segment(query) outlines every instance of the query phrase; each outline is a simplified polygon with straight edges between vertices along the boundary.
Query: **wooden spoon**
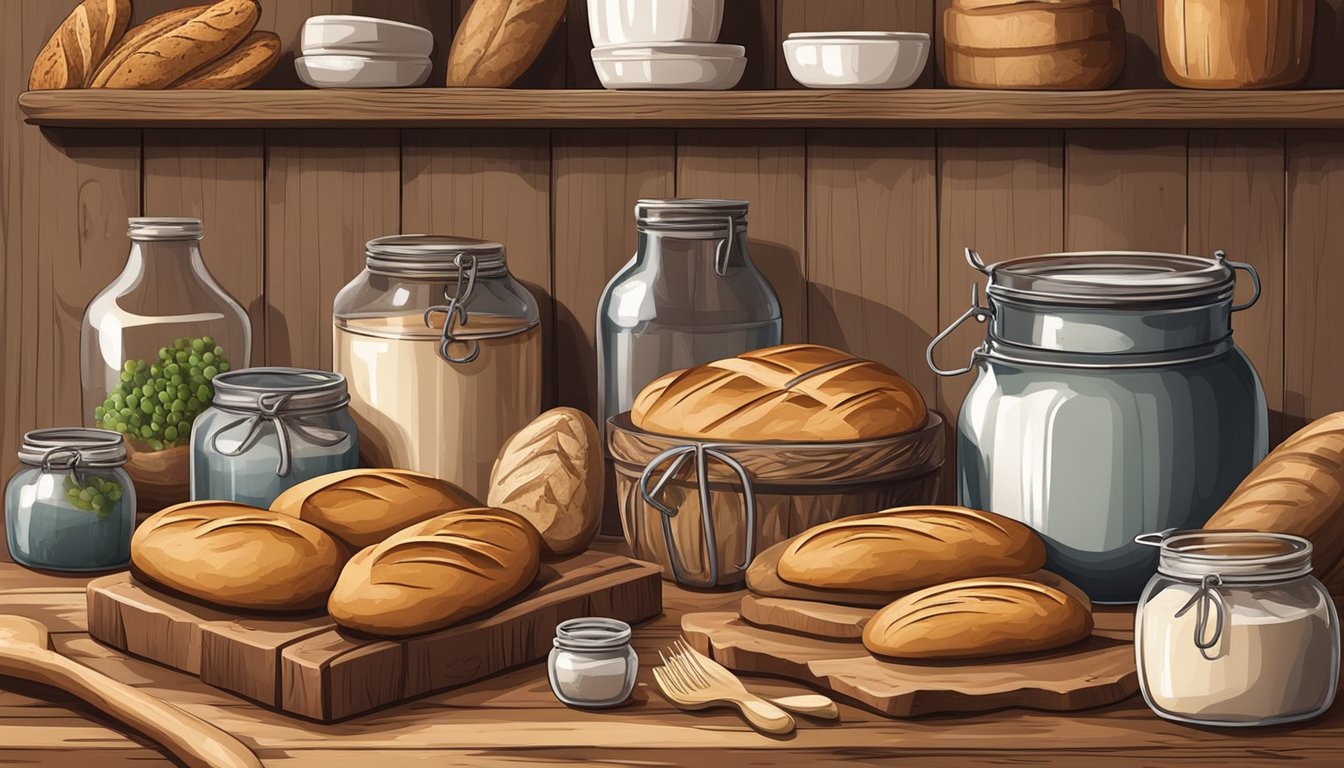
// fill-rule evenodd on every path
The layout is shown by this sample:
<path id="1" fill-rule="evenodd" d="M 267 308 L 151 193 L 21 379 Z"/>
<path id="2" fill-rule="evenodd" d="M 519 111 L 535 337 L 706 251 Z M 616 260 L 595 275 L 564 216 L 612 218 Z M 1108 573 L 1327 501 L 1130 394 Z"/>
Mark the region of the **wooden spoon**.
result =
<path id="1" fill-rule="evenodd" d="M 77 697 L 118 722 L 137 731 L 162 746 L 184 764 L 193 768 L 262 768 L 262 763 L 246 746 L 227 733 L 184 711 L 49 650 L 47 629 L 38 622 L 14 615 L 0 615 L 0 675 L 12 677 L 51 686 Z"/>

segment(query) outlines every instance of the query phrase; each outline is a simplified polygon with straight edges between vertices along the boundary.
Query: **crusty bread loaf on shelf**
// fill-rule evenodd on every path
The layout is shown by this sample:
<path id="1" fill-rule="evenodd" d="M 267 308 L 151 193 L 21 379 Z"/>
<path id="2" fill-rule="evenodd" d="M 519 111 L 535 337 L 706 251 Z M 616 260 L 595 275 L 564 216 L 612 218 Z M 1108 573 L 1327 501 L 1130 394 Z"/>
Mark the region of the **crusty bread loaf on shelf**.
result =
<path id="1" fill-rule="evenodd" d="M 455 510 L 479 507 L 481 503 L 464 490 L 446 481 L 413 471 L 396 469 L 354 469 L 321 476 L 296 485 L 278 496 L 270 506 L 273 512 L 302 520 L 326 531 L 346 543 L 355 551 L 381 542 L 394 533 L 414 524 Z"/>
<path id="2" fill-rule="evenodd" d="M 526 518 L 537 528 L 547 548 L 558 556 L 585 550 L 596 533 L 602 517 L 604 465 L 597 427 L 587 414 L 572 408 L 558 408 L 544 413 L 509 439 L 501 449 L 491 474 L 488 506 L 512 511 Z"/>
<path id="3" fill-rule="evenodd" d="M 90 87 L 105 87 L 109 78 L 130 56 L 150 41 L 167 32 L 172 31 L 209 8 L 208 3 L 172 10 L 151 18 L 131 29 L 124 35 L 120 42 L 105 58 L 89 81 Z"/>
<path id="4" fill-rule="evenodd" d="M 887 366 L 820 345 L 798 344 L 768 348 L 664 375 L 647 386 L 634 401 L 631 417 L 635 426 L 648 432 L 683 437 L 751 442 L 845 442 L 887 437 L 918 429 L 926 423 L 926 405 L 916 388 Z"/>
<path id="5" fill-rule="evenodd" d="M 280 57 L 281 43 L 279 36 L 271 32 L 257 31 L 248 35 L 234 50 L 214 61 L 194 71 L 171 85 L 172 89 L 241 89 L 256 83 L 274 68 Z"/>
<path id="6" fill-rule="evenodd" d="M 152 516 L 139 526 L 132 539 L 132 571 L 137 577 L 214 605 L 258 611 L 308 611 L 324 605 L 346 558 L 346 550 L 325 532 L 300 520 L 231 502 L 198 501 L 172 506 Z"/>
<path id="7" fill-rule="evenodd" d="M 449 54 L 447 85 L 461 87 L 507 87 L 513 84 L 531 65 L 556 29 L 567 8 L 567 0 L 475 0 L 459 26 Z"/>
<path id="8" fill-rule="evenodd" d="M 793 539 L 779 557 L 778 574 L 784 581 L 817 589 L 861 590 L 871 592 L 904 592 L 963 578 L 1022 574 L 1040 569 L 1046 561 L 1043 541 L 1027 526 L 999 515 L 960 507 L 917 506 L 849 517 L 816 526 Z"/>
<path id="9" fill-rule="evenodd" d="M 1089 636 L 1093 627 L 1092 615 L 1084 605 L 1062 590 L 1026 579 L 998 577 L 960 580 L 921 590 L 899 599 L 876 613 L 863 629 L 863 645 L 873 654 L 908 659 L 959 659 L 987 657 L 1049 650 L 1078 642 Z"/>
<path id="10" fill-rule="evenodd" d="M 37 56 L 30 74 L 29 90 L 73 89 L 87 87 L 97 68 L 126 32 L 132 15 L 131 0 L 83 0 L 58 27 Z M 18 19 L 11 19 L 9 23 L 18 24 Z"/>
<path id="11" fill-rule="evenodd" d="M 345 567 L 328 601 L 329 615 L 341 627 L 381 636 L 406 636 L 445 628 L 512 598 L 533 582 L 539 570 L 541 539 L 534 527 L 522 517 L 505 510 L 480 508 L 451 512 L 400 531 L 378 545 L 361 550 Z"/>
<path id="12" fill-rule="evenodd" d="M 1333 594 L 1344 594 L 1344 412 L 1338 412 L 1319 419 L 1297 432 L 1275 449 L 1251 472 L 1207 523 L 1204 529 L 1249 530 L 1294 534 L 1312 541 L 1314 574 L 1323 581 Z"/>
<path id="13" fill-rule="evenodd" d="M 223 0 L 191 14 L 175 11 L 152 19 L 130 34 L 124 44 L 98 73 L 92 84 L 96 87 L 120 89 L 162 89 L 228 53 L 253 30 L 260 16 L 259 0 Z"/>

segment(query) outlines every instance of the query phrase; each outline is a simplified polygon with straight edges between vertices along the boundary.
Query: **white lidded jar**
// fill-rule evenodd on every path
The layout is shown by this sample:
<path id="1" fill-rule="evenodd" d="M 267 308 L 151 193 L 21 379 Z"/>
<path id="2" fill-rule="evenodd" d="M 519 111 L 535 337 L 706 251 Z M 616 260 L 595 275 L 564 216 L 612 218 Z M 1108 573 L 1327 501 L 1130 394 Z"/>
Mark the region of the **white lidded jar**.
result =
<path id="1" fill-rule="evenodd" d="M 334 368 L 348 380 L 351 411 L 359 428 L 361 460 L 367 465 L 415 470 L 453 482 L 479 498 L 486 497 L 492 465 L 503 442 L 537 416 L 541 411 L 542 347 L 539 310 L 534 297 L 510 274 L 503 245 L 474 239 L 435 235 L 400 235 L 368 242 L 366 269 L 338 294 L 334 308 Z"/>

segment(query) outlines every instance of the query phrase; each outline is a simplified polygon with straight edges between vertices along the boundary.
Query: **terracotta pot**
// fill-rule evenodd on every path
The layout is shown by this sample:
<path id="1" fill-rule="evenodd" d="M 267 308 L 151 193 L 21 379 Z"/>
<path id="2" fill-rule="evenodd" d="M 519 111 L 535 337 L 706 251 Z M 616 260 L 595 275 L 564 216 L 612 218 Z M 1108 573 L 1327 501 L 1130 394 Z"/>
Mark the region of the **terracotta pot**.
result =
<path id="1" fill-rule="evenodd" d="M 950 84 L 961 87 L 1005 89 L 1051 89 L 1062 90 L 1103 88 L 1113 83 L 1123 68 L 1125 57 L 1125 37 L 1123 17 L 1107 0 L 1065 0 L 1053 3 L 989 0 L 957 0 L 944 14 L 944 75 Z"/>
<path id="2" fill-rule="evenodd" d="M 817 524 L 842 517 L 900 506 L 932 503 L 937 500 L 940 468 L 944 459 L 944 419 L 930 410 L 928 423 L 920 430 L 888 438 L 860 442 L 795 444 L 704 442 L 647 433 L 632 426 L 627 412 L 608 421 L 608 445 L 614 461 L 618 501 L 625 537 L 635 557 L 663 565 L 665 579 L 696 587 L 739 586 L 744 580 L 749 551 L 756 554 Z M 672 516 L 647 502 L 641 491 L 641 477 L 652 464 L 651 494 Z M 698 455 L 702 456 L 711 525 L 703 523 Z M 748 497 L 738 467 L 748 479 L 755 523 L 750 530 L 745 524 Z M 669 534 L 674 543 L 679 566 L 674 568 L 667 544 Z M 672 477 L 660 488 L 652 488 L 673 467 Z M 706 529 L 711 529 L 715 544 L 711 549 Z"/>
<path id="3" fill-rule="evenodd" d="M 1301 84 L 1309 74 L 1312 53 L 1315 13 L 1315 0 L 1158 0 L 1161 59 L 1165 75 L 1171 83 L 1187 88 L 1224 89 L 1288 87 Z"/>
<path id="4" fill-rule="evenodd" d="M 136 493 L 138 519 L 142 520 L 166 507 L 189 500 L 190 492 L 190 447 L 186 445 L 171 448 L 161 451 L 137 450 L 133 444 L 128 444 L 128 459 L 125 468 L 132 479 Z"/>

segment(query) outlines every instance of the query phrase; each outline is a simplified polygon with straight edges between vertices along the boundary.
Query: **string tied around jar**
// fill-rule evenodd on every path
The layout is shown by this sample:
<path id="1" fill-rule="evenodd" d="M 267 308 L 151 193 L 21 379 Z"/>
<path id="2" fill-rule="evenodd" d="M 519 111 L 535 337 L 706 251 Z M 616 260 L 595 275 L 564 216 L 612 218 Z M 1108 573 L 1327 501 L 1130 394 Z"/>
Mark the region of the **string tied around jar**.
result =
<path id="1" fill-rule="evenodd" d="M 1205 659 L 1211 661 L 1216 660 L 1217 654 L 1209 654 L 1215 648 L 1222 636 L 1227 612 L 1226 602 L 1218 589 L 1222 584 L 1222 579 L 1217 573 L 1202 576 L 1199 587 L 1187 602 L 1174 615 L 1177 619 L 1189 612 L 1192 607 L 1196 610 L 1196 619 L 1194 629 L 1194 643 Z M 1211 615 L 1215 621 L 1211 637 L 1205 638 L 1208 628 L 1208 623 Z"/>
<path id="2" fill-rule="evenodd" d="M 279 456 L 276 473 L 280 477 L 288 477 L 292 468 L 292 447 L 293 435 L 297 435 L 307 442 L 323 447 L 334 447 L 350 437 L 345 431 L 323 427 L 308 420 L 312 417 L 330 413 L 329 405 L 302 409 L 289 409 L 285 407 L 298 392 L 259 394 L 256 398 L 256 408 L 246 415 L 223 426 L 213 437 L 212 446 L 222 456 L 235 457 L 247 452 L 263 436 L 262 425 L 269 422 L 277 435 Z M 220 443 L 221 438 L 241 428 L 246 432 L 232 450 L 223 448 Z M 215 402 L 215 407 L 234 414 L 242 412 Z"/>
<path id="3" fill-rule="evenodd" d="M 457 269 L 456 296 L 449 296 L 446 288 L 443 295 L 448 304 L 432 306 L 425 310 L 423 316 L 426 327 L 433 328 L 433 315 L 445 314 L 439 347 L 439 356 L 448 363 L 467 364 L 476 360 L 480 353 L 480 343 L 478 339 L 459 340 L 454 332 L 458 326 L 468 326 L 469 318 L 465 305 L 474 292 L 478 269 L 475 255 L 467 253 L 457 253 L 452 261 Z M 451 353 L 451 346 L 458 343 L 467 344 L 467 354 L 459 358 Z"/>
<path id="4" fill-rule="evenodd" d="M 82 451 L 76 448 L 66 447 L 53 447 L 43 452 L 40 466 L 45 472 L 58 471 L 70 471 L 76 483 L 83 485 L 88 482 L 82 470 L 84 459 Z"/>

